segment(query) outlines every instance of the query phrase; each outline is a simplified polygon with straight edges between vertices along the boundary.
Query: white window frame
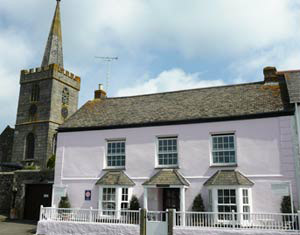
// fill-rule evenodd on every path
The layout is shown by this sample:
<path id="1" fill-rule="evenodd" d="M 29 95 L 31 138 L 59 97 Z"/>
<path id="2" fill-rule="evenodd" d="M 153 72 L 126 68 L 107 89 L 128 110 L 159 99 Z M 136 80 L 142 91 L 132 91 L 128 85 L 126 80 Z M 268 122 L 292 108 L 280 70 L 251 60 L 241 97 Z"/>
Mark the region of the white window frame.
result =
<path id="1" fill-rule="evenodd" d="M 125 138 L 121 138 L 119 139 L 106 139 L 105 158 L 104 156 L 105 161 L 105 165 L 104 163 L 106 169 L 125 169 L 126 165 L 126 157 L 127 153 L 126 155 L 127 150 L 126 145 L 126 140 Z M 108 147 L 109 143 L 113 143 L 111 142 L 124 142 L 125 144 L 125 162 L 124 166 L 109 166 L 108 163 L 108 158 L 109 156 L 108 151 Z"/>
<path id="2" fill-rule="evenodd" d="M 226 186 L 209 186 L 208 189 L 212 191 L 212 212 L 217 213 L 218 213 L 218 189 L 235 189 L 236 191 L 236 199 L 237 213 L 243 213 L 243 190 L 246 189 L 248 190 L 248 196 L 249 204 L 248 204 L 250 211 L 249 209 L 249 213 L 252 213 L 253 204 L 252 203 L 252 188 L 249 186 L 228 186 L 224 185 Z M 241 217 L 237 219 L 241 221 L 241 223 L 247 223 L 247 219 L 244 219 L 243 216 L 239 216 Z M 221 220 L 219 221 L 223 221 L 225 220 Z"/>
<path id="3" fill-rule="evenodd" d="M 128 186 L 124 185 L 122 186 L 100 185 L 99 188 L 98 208 L 100 210 L 101 214 L 101 215 L 108 216 L 114 216 L 112 215 L 107 215 L 104 213 L 103 215 L 103 209 L 102 205 L 103 201 L 103 189 L 106 188 L 114 188 L 116 196 L 115 197 L 115 210 L 113 210 L 115 215 L 116 213 L 116 211 L 121 211 L 121 203 L 123 202 L 122 199 L 122 188 L 128 188 L 128 206 L 129 208 L 129 204 L 132 197 L 132 190 L 133 190 L 132 186 Z"/>
<path id="4" fill-rule="evenodd" d="M 229 131 L 225 132 L 216 132 L 210 133 L 210 166 L 235 166 L 238 164 L 237 155 L 237 149 L 236 132 L 234 131 Z M 233 136 L 234 140 L 234 146 L 235 158 L 235 162 L 231 162 L 227 163 L 226 162 L 220 163 L 214 163 L 213 152 L 214 152 L 213 147 L 213 137 L 216 136 Z M 231 151 L 233 150 L 229 150 L 227 151 Z"/>
<path id="5" fill-rule="evenodd" d="M 115 187 L 103 187 L 102 190 L 101 198 L 101 202 L 102 214 L 105 215 L 114 215 L 117 207 L 117 191 Z M 105 189 L 109 189 L 114 190 L 114 194 L 115 200 L 105 200 L 105 201 L 103 200 L 104 192 Z M 103 203 L 114 203 L 115 205 L 115 209 L 113 210 L 104 209 L 103 207 Z"/>
<path id="6" fill-rule="evenodd" d="M 179 142 L 178 135 L 169 135 L 165 136 L 156 136 L 156 149 L 155 153 L 156 157 L 155 156 L 156 161 L 155 162 L 156 168 L 167 168 L 178 167 L 179 165 Z M 177 149 L 177 164 L 159 164 L 159 140 L 161 139 L 176 139 Z"/>

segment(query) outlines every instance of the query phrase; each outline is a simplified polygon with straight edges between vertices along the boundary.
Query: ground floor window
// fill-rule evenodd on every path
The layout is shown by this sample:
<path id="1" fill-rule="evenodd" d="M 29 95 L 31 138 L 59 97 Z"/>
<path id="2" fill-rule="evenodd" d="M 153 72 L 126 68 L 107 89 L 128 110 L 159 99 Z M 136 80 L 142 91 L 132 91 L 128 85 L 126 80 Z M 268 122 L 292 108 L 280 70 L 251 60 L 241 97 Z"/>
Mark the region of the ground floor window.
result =
<path id="1" fill-rule="evenodd" d="M 103 188 L 102 199 L 102 206 L 103 214 L 108 215 L 113 215 L 116 208 L 116 188 Z"/>
<path id="2" fill-rule="evenodd" d="M 128 188 L 122 188 L 122 193 L 121 206 L 121 210 L 128 210 L 129 208 L 129 201 Z"/>
<path id="3" fill-rule="evenodd" d="M 223 186 L 222 188 L 212 187 L 208 189 L 208 203 L 209 207 L 211 207 L 213 212 L 219 212 L 218 218 L 221 220 L 230 220 L 235 219 L 236 221 L 238 217 L 236 213 L 234 218 L 232 218 L 232 212 L 243 213 L 240 219 L 245 220 L 249 220 L 250 215 L 252 206 L 251 193 L 251 188 L 246 188 L 227 186 L 229 187 Z"/>
<path id="4" fill-rule="evenodd" d="M 131 196 L 131 188 L 125 187 L 100 187 L 99 207 L 101 207 L 98 209 L 102 210 L 104 215 L 115 215 L 116 211 L 124 210 L 128 210 L 129 208 L 129 203 Z"/>

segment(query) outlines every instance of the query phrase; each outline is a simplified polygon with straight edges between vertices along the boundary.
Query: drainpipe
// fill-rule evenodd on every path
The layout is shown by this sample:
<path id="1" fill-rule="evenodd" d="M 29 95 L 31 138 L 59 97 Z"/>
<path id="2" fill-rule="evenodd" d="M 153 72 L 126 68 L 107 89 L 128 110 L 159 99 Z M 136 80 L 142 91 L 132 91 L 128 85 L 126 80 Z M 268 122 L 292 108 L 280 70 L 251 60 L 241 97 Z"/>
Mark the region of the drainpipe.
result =
<path id="1" fill-rule="evenodd" d="M 296 124 L 297 136 L 297 140 L 298 148 L 295 155 L 295 162 L 296 180 L 298 195 L 298 209 L 300 209 L 300 168 L 299 170 L 300 166 L 300 125 L 299 110 L 298 105 L 300 105 L 300 103 L 295 102 L 295 114 Z"/>

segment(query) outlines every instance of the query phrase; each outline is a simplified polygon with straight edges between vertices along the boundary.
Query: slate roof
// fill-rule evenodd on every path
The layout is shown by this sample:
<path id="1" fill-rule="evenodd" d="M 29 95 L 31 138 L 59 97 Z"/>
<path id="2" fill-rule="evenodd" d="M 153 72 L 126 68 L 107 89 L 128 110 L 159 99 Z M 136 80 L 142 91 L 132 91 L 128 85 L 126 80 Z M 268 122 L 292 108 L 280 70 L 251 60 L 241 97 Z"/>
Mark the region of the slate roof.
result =
<path id="1" fill-rule="evenodd" d="M 153 125 L 170 124 L 182 121 L 192 122 L 190 121 L 203 122 L 213 119 L 233 118 L 242 116 L 247 117 L 252 115 L 265 114 L 274 114 L 278 115 L 284 113 L 292 112 L 292 108 L 289 101 L 285 83 L 278 85 L 266 85 L 262 82 L 244 84 L 205 88 L 178 91 L 145 95 L 126 97 L 99 99 L 89 101 L 59 127 L 59 131 L 68 131 L 68 129 L 85 129 L 104 129 L 145 125 Z"/>
<path id="2" fill-rule="evenodd" d="M 204 186 L 219 186 L 226 185 L 228 186 L 233 185 L 253 186 L 253 182 L 249 180 L 246 176 L 242 175 L 239 171 L 231 170 L 219 170 L 211 177 L 204 183 Z"/>
<path id="3" fill-rule="evenodd" d="M 187 180 L 175 169 L 163 169 L 159 171 L 148 180 L 143 183 L 144 186 L 155 186 L 159 185 L 163 186 L 164 185 L 189 186 L 189 184 Z"/>
<path id="4" fill-rule="evenodd" d="M 96 185 L 120 185 L 129 186 L 133 186 L 136 184 L 122 171 L 107 171 L 96 183 Z"/>
<path id="5" fill-rule="evenodd" d="M 282 73 L 284 73 L 289 95 L 290 102 L 293 103 L 300 102 L 300 71 L 289 71 L 285 72 Z"/>

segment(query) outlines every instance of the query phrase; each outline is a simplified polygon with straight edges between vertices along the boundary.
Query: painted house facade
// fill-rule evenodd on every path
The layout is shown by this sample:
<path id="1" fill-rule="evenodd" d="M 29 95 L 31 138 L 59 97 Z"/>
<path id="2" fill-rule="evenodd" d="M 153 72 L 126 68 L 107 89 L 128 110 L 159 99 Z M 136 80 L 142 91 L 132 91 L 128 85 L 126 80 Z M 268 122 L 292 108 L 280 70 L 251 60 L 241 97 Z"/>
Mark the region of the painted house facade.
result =
<path id="1" fill-rule="evenodd" d="M 207 211 L 222 212 L 280 212 L 280 204 L 282 200 L 282 191 L 291 191 L 295 207 L 299 208 L 299 124 L 300 80 L 300 71 L 277 72 L 275 67 L 266 67 L 264 71 L 264 81 L 254 83 L 179 91 L 128 97 L 108 98 L 102 89 L 95 91 L 95 99 L 86 103 L 59 128 L 57 144 L 53 205 L 57 207 L 61 196 L 68 194 L 72 207 L 79 208 L 97 208 L 101 210 L 119 210 L 128 208 L 130 200 L 133 194 L 138 197 L 141 207 L 157 211 L 173 208 L 182 211 L 190 211 L 196 196 L 201 193 Z"/>

